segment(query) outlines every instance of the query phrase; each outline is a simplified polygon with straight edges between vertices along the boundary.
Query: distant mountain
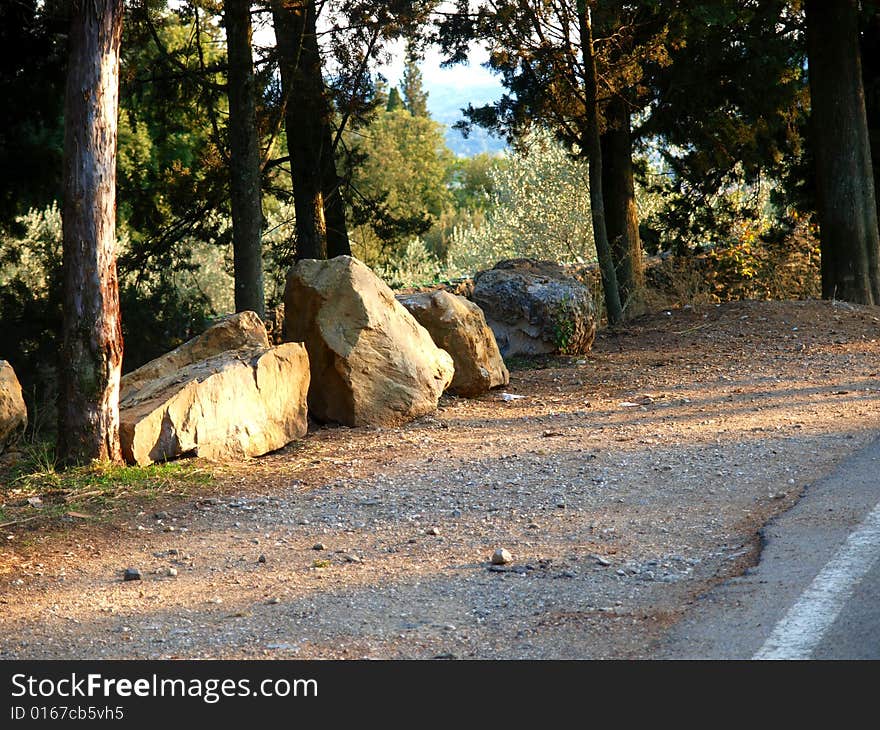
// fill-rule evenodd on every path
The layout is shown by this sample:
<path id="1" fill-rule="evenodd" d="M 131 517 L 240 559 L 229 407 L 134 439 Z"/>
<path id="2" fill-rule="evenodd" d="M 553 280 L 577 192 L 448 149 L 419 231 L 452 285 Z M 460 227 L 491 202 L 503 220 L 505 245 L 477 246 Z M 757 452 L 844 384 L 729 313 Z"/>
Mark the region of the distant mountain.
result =
<path id="1" fill-rule="evenodd" d="M 463 87 L 429 82 L 425 84 L 428 94 L 428 107 L 431 117 L 447 126 L 446 139 L 447 146 L 458 156 L 472 156 L 484 152 L 494 154 L 502 152 L 507 146 L 505 141 L 489 133 L 483 128 L 475 127 L 467 139 L 457 130 L 452 129 L 452 125 L 463 119 L 462 109 L 471 104 L 478 106 L 495 101 L 500 97 L 502 90 L 496 81 L 483 85 L 467 85 Z"/>

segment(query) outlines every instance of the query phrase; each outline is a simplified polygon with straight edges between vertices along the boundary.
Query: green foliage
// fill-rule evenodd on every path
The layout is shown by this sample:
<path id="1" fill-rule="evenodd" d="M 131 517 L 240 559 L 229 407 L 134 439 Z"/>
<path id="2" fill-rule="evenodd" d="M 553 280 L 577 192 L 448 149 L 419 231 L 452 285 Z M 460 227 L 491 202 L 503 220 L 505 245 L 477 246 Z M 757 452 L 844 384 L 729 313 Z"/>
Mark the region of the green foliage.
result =
<path id="1" fill-rule="evenodd" d="M 426 286 L 437 283 L 441 280 L 444 268 L 440 261 L 425 245 L 421 239 L 413 237 L 392 263 L 376 268 L 376 274 L 386 283 L 393 288 L 417 287 Z"/>
<path id="2" fill-rule="evenodd" d="M 42 210 L 32 210 L 15 219 L 15 229 L 21 231 L 21 235 L 0 231 L 0 323 L 0 356 L 11 363 L 20 381 L 27 401 L 32 411 L 36 400 L 53 400 L 55 392 L 55 369 L 58 346 L 56 339 L 61 320 L 61 248 L 62 232 L 61 213 L 55 203 Z"/>
<path id="3" fill-rule="evenodd" d="M 349 137 L 349 143 L 360 162 L 353 170 L 352 187 L 355 192 L 354 207 L 355 229 L 350 233 L 354 254 L 371 264 L 385 265 L 399 255 L 412 237 L 428 234 L 441 218 L 454 205 L 450 188 L 452 156 L 445 144 L 442 125 L 426 117 L 415 117 L 405 108 L 389 111 L 379 111 L 369 125 Z"/>
<path id="4" fill-rule="evenodd" d="M 588 189 L 588 168 L 583 161 L 575 158 L 548 132 L 536 129 L 525 136 L 515 152 L 501 164 L 491 167 L 487 173 L 490 183 L 484 223 L 456 229 L 446 258 L 452 270 L 469 272 L 488 267 L 501 259 L 517 257 L 549 258 L 561 261 L 591 261 L 595 259 Z"/>
<path id="5" fill-rule="evenodd" d="M 137 9 L 127 24 L 122 46 L 118 157 L 118 227 L 132 242 L 120 260 L 120 269 L 141 274 L 152 267 L 185 269 L 191 265 L 186 253 L 192 241 L 226 244 L 231 240 L 228 219 L 228 176 L 225 137 L 226 102 L 221 71 L 226 56 L 218 23 L 194 7 L 184 11 Z"/>

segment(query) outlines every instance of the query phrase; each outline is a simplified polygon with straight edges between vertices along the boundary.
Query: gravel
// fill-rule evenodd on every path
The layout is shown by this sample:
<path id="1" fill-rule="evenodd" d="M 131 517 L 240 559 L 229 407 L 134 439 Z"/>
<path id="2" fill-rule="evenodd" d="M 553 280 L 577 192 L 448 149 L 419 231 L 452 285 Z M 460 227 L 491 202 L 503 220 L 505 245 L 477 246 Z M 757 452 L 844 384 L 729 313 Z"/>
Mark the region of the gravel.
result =
<path id="1" fill-rule="evenodd" d="M 880 427 L 878 309 L 820 302 L 742 303 L 682 310 L 636 320 L 624 333 L 600 335 L 590 355 L 534 362 L 528 369 L 512 369 L 507 401 L 493 393 L 475 400 L 444 397 L 436 415 L 396 428 L 313 428 L 308 437 L 279 452 L 243 465 L 211 466 L 217 479 L 201 493 L 154 507 L 175 515 L 176 532 L 138 530 L 136 508 L 117 510 L 104 522 L 81 522 L 58 533 L 15 533 L 0 546 L 0 657 L 25 659 L 198 658 L 284 658 L 285 651 L 266 647 L 289 643 L 299 658 L 634 658 L 651 656 L 652 647 L 704 591 L 754 564 L 761 548 L 757 533 L 767 520 L 795 503 L 804 487 L 875 436 Z M 185 579 L 145 581 L 134 590 L 111 579 L 122 562 L 152 574 L 171 563 Z M 501 546 L 517 559 L 487 571 L 487 558 Z M 272 559 L 257 567 L 252 556 L 255 543 Z M 120 625 L 130 629 L 119 642 Z"/>

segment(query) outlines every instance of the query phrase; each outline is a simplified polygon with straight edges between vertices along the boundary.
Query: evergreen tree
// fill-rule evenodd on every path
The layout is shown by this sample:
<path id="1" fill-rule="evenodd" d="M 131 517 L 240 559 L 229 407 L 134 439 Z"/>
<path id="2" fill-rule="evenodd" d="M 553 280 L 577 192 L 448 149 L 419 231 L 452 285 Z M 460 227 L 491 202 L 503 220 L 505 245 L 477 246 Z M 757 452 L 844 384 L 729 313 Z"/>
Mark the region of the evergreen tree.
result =
<path id="1" fill-rule="evenodd" d="M 422 74 L 419 65 L 419 57 L 414 43 L 410 40 L 407 45 L 404 70 L 401 85 L 403 104 L 408 111 L 415 117 L 429 118 L 427 103 L 428 93 L 423 86 Z"/>
<path id="2" fill-rule="evenodd" d="M 396 110 L 405 108 L 405 105 L 400 93 L 396 87 L 392 87 L 389 93 L 385 107 L 386 112 L 391 112 Z"/>

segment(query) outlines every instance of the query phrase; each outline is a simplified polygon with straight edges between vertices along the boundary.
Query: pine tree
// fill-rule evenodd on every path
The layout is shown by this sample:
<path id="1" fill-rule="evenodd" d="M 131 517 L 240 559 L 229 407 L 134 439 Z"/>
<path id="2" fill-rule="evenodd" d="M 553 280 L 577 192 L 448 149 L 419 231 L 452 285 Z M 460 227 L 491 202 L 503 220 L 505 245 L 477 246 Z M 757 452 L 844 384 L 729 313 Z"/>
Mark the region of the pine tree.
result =
<path id="1" fill-rule="evenodd" d="M 116 242 L 115 189 L 120 44 L 122 36 L 123 0 L 81 0 L 74 4 L 70 35 L 70 50 L 65 100 L 63 241 L 63 340 L 60 361 L 59 456 L 63 464 L 80 464 L 95 460 L 116 462 L 122 458 L 119 436 L 119 389 L 123 349 L 115 252 Z"/>
<path id="2" fill-rule="evenodd" d="M 407 45 L 406 56 L 401 88 L 403 103 L 406 109 L 415 117 L 429 118 L 429 114 L 427 104 L 428 94 L 423 85 L 422 73 L 419 67 L 419 59 L 414 42 L 410 41 Z"/>

